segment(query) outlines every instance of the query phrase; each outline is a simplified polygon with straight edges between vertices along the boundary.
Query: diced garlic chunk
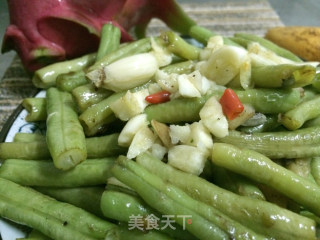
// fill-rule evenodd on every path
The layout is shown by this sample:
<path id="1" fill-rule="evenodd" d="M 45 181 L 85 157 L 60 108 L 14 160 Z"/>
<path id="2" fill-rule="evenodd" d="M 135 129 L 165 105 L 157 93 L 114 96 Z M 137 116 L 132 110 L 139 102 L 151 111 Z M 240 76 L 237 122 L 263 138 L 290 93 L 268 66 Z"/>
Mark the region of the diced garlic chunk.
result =
<path id="1" fill-rule="evenodd" d="M 168 154 L 168 164 L 172 166 L 185 172 L 197 175 L 200 175 L 204 169 L 205 163 L 207 159 L 204 153 L 200 150 L 193 146 L 183 145 L 177 145 L 169 149 Z"/>
<path id="2" fill-rule="evenodd" d="M 169 136 L 170 134 L 172 144 L 184 143 L 186 144 L 188 143 L 190 139 L 191 133 L 190 125 L 188 124 L 187 124 L 183 126 L 177 125 L 170 125 L 169 128 Z"/>
<path id="3" fill-rule="evenodd" d="M 220 85 L 225 85 L 228 83 L 239 73 L 241 64 L 244 60 L 247 54 L 246 50 L 240 47 L 232 46 L 223 46 L 213 53 L 210 57 L 205 63 L 201 65 L 200 70 L 201 74 Z"/>
<path id="4" fill-rule="evenodd" d="M 295 62 L 286 58 L 280 56 L 256 42 L 253 42 L 248 45 L 248 51 L 251 57 L 253 57 L 253 61 L 255 66 L 260 66 L 265 64 L 269 65 L 284 64 L 294 64 Z M 257 54 L 260 57 L 256 57 Z"/>
<path id="5" fill-rule="evenodd" d="M 200 74 L 199 70 L 196 70 L 188 75 L 190 81 L 197 89 L 200 93 L 202 95 L 206 94 L 210 88 L 211 88 L 214 83 L 215 82 L 210 81 L 205 77 Z"/>
<path id="6" fill-rule="evenodd" d="M 210 37 L 207 43 L 207 45 L 200 53 L 200 60 L 205 60 L 209 59 L 209 58 L 213 52 L 214 52 L 220 48 L 224 45 L 224 42 L 223 37 L 218 35 L 219 36 L 214 36 Z"/>
<path id="7" fill-rule="evenodd" d="M 209 130 L 202 122 L 203 121 L 198 121 L 200 122 L 195 122 L 190 125 L 191 133 L 190 145 L 192 145 L 196 147 L 200 150 L 209 155 L 211 148 L 212 150 L 213 144 L 213 140 Z"/>
<path id="8" fill-rule="evenodd" d="M 170 51 L 166 48 L 157 43 L 157 41 L 153 38 L 151 38 L 151 42 L 152 52 L 157 60 L 159 66 L 162 67 L 168 65 L 172 62 L 172 55 Z"/>
<path id="9" fill-rule="evenodd" d="M 117 118 L 121 119 L 123 121 L 127 121 L 131 118 L 143 112 L 148 103 L 145 99 L 149 94 L 148 89 L 144 89 L 133 93 L 129 91 L 122 97 L 117 100 L 110 105 L 111 110 L 113 111 Z"/>
<path id="10" fill-rule="evenodd" d="M 151 53 L 142 53 L 131 56 L 123 58 L 110 64 L 106 66 L 102 69 L 97 69 L 92 71 L 87 74 L 87 76 L 97 87 L 101 87 L 112 90 L 116 92 L 122 91 L 133 88 L 140 85 L 145 83 L 151 79 L 154 75 L 158 69 L 158 63 L 156 57 Z"/>
<path id="11" fill-rule="evenodd" d="M 152 94 L 162 91 L 162 88 L 158 85 L 160 84 L 154 83 L 153 83 L 149 85 L 148 88 L 149 94 Z"/>
<path id="12" fill-rule="evenodd" d="M 150 147 L 151 148 L 157 137 L 148 127 L 144 126 L 143 127 L 139 129 L 137 133 L 135 135 L 130 145 L 127 153 L 127 157 L 130 159 L 132 159 L 139 155 L 140 154 L 147 151 Z"/>
<path id="13" fill-rule="evenodd" d="M 148 123 L 146 114 L 140 114 L 130 119 L 126 124 L 120 133 L 118 139 L 118 143 L 120 146 L 129 147 L 135 134 L 139 131 L 140 128 L 149 126 L 148 125 Z"/>
<path id="14" fill-rule="evenodd" d="M 253 117 L 255 113 L 255 110 L 251 105 L 247 104 L 243 104 L 244 108 L 244 110 L 235 118 L 231 120 L 230 119 L 228 123 L 229 125 L 229 129 L 231 130 L 235 129 L 239 126 L 241 125 L 249 119 Z"/>
<path id="15" fill-rule="evenodd" d="M 177 80 L 178 74 L 168 74 L 165 72 L 161 70 L 158 70 L 155 75 L 155 79 L 159 86 L 164 90 L 166 90 L 172 93 L 177 92 L 178 90 L 178 82 Z"/>
<path id="16" fill-rule="evenodd" d="M 220 104 L 217 99 L 213 96 L 209 98 L 200 111 L 199 115 L 203 123 L 209 130 L 214 136 L 222 138 L 228 135 L 228 122 L 225 116 L 224 116 L 222 108 Z"/>
<path id="17" fill-rule="evenodd" d="M 240 72 L 239 74 L 241 87 L 245 89 L 252 88 L 253 86 L 253 82 L 251 79 L 251 60 L 249 56 L 250 55 L 247 55 L 244 60 L 241 64 L 240 67 Z"/>
<path id="18" fill-rule="evenodd" d="M 162 160 L 167 152 L 168 152 L 167 148 L 162 145 L 158 143 L 154 143 L 151 148 L 151 154 L 155 157 L 160 160 Z"/>
<path id="19" fill-rule="evenodd" d="M 224 45 L 224 41 L 222 36 L 221 35 L 218 35 L 210 37 L 207 44 L 207 48 L 212 48 L 210 49 L 216 50 L 220 48 Z"/>
<path id="20" fill-rule="evenodd" d="M 183 74 L 181 75 L 179 75 L 178 78 L 179 92 L 181 96 L 189 98 L 196 97 L 200 97 L 201 95 L 197 88 L 196 88 L 190 80 L 188 76 L 189 75 Z"/>

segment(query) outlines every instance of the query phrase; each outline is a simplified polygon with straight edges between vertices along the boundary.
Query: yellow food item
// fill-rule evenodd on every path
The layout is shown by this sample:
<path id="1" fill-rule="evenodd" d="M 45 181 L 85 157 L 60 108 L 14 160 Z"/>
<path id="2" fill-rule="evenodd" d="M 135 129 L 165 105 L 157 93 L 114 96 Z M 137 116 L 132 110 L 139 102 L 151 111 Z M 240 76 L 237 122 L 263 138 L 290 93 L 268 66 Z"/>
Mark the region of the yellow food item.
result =
<path id="1" fill-rule="evenodd" d="M 296 26 L 289 26 L 287 27 L 275 27 L 268 30 L 265 37 L 269 40 L 279 45 L 280 46 L 289 50 L 305 60 L 310 61 L 320 61 L 320 27 Z"/>

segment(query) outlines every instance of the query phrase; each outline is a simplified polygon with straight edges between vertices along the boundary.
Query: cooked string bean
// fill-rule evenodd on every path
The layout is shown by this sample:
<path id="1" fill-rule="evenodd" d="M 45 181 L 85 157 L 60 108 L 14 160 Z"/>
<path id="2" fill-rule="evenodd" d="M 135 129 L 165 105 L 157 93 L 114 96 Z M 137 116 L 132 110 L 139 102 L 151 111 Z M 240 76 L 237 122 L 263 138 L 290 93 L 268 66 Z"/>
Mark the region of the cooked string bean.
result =
<path id="1" fill-rule="evenodd" d="M 319 145 L 320 137 L 320 127 L 311 127 L 307 128 L 304 128 L 293 131 L 266 132 L 246 134 L 235 130 L 229 132 L 229 135 L 223 138 L 217 138 L 216 141 L 219 142 L 229 143 L 242 148 L 248 148 L 255 151 L 259 152 L 272 159 L 290 158 L 300 158 L 315 157 L 320 155 L 320 149 Z"/>
<path id="2" fill-rule="evenodd" d="M 212 152 L 212 162 L 218 165 L 267 185 L 277 190 L 290 198 L 296 202 L 301 204 L 314 213 L 319 216 L 320 212 L 319 204 L 320 198 L 320 187 L 305 178 L 298 175 L 275 163 L 265 156 L 255 151 L 244 148 L 241 149 L 233 145 L 222 143 L 215 143 Z"/>
<path id="3" fill-rule="evenodd" d="M 9 159 L 2 163 L 0 170 L 0 177 L 4 178 L 25 186 L 63 187 L 76 187 L 91 186 L 105 184 L 107 178 L 111 176 L 110 170 L 116 158 L 106 158 L 102 159 L 92 159 L 84 161 L 68 171 L 63 171 L 56 168 L 51 160 L 46 160 L 39 161 L 31 160 L 26 161 L 18 159 Z"/>
<path id="4" fill-rule="evenodd" d="M 108 232 L 116 229 L 116 225 L 112 224 L 70 204 L 59 202 L 53 199 L 31 189 L 24 187 L 5 179 L 0 178 L 0 213 L 2 217 L 6 217 L 17 222 L 23 223 L 38 230 L 48 236 L 54 239 L 63 239 L 68 240 L 76 238 L 77 239 L 104 239 Z"/>
<path id="5" fill-rule="evenodd" d="M 72 168 L 87 158 L 87 154 L 85 136 L 83 129 L 79 121 L 74 102 L 70 93 L 60 91 L 56 88 L 51 88 L 47 90 L 47 112 L 48 116 L 46 121 L 47 125 L 46 138 L 47 143 L 50 154 L 56 167 L 63 170 L 67 170 Z"/>
<path id="6" fill-rule="evenodd" d="M 33 141 L 23 142 L 21 141 L 0 143 L 0 159 L 15 159 L 38 160 L 45 160 L 52 159 L 46 143 L 44 135 L 42 141 Z M 103 158 L 107 157 L 116 156 L 120 154 L 124 154 L 126 152 L 126 148 L 119 146 L 117 140 L 120 133 L 112 133 L 114 134 L 104 135 L 105 136 L 87 138 L 85 139 L 87 152 L 87 158 Z"/>
<path id="7" fill-rule="evenodd" d="M 22 106 L 26 109 L 28 113 L 26 117 L 25 116 L 25 120 L 29 122 L 38 121 L 42 121 L 46 120 L 47 115 L 46 106 L 46 99 L 44 98 L 25 98 L 22 103 Z"/>
<path id="8" fill-rule="evenodd" d="M 136 159 L 138 163 L 150 171 L 164 180 L 180 188 L 192 197 L 216 208 L 228 216 L 259 233 L 270 237 L 282 239 L 315 239 L 315 223 L 311 220 L 298 215 L 286 209 L 277 206 L 268 202 L 237 195 L 221 188 L 201 178 L 175 169 L 169 165 L 162 162 L 146 153 L 141 155 Z"/>

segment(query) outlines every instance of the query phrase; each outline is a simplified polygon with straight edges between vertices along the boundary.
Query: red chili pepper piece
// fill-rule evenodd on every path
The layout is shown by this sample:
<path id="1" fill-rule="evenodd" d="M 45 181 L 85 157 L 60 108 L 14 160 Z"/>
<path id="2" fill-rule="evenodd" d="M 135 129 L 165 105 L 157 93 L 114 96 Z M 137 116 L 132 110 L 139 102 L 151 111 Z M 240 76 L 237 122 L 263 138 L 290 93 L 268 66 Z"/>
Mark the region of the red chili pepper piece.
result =
<path id="1" fill-rule="evenodd" d="M 162 103 L 166 102 L 170 100 L 170 94 L 172 94 L 168 91 L 165 90 L 158 92 L 147 96 L 145 99 L 147 102 L 154 104 Z"/>
<path id="2" fill-rule="evenodd" d="M 232 89 L 228 88 L 224 91 L 224 92 L 219 101 L 222 107 L 223 113 L 227 116 L 228 120 L 231 120 L 237 117 L 244 109 L 244 107 L 240 100 L 236 94 Z"/>

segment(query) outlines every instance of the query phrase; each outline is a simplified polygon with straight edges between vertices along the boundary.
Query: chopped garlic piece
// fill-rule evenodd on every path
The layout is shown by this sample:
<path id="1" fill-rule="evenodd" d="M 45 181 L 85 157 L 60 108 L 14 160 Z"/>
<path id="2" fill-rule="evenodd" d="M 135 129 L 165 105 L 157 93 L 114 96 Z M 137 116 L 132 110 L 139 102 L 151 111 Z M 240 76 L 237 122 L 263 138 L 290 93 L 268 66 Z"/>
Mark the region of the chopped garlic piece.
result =
<path id="1" fill-rule="evenodd" d="M 189 79 L 188 75 L 184 74 L 180 75 L 178 77 L 179 92 L 181 96 L 186 97 L 192 98 L 193 97 L 200 97 L 201 95 L 199 91 L 198 90 Z"/>
<path id="2" fill-rule="evenodd" d="M 161 70 L 158 70 L 155 75 L 155 79 L 159 86 L 164 90 L 166 90 L 172 93 L 174 93 L 178 91 L 178 82 L 177 80 L 178 74 L 168 74 L 165 72 Z"/>
<path id="3" fill-rule="evenodd" d="M 155 157 L 160 160 L 162 160 L 167 152 L 168 151 L 167 148 L 162 145 L 158 143 L 154 143 L 151 148 L 151 154 Z"/>
<path id="4" fill-rule="evenodd" d="M 139 155 L 140 154 L 147 151 L 150 147 L 151 148 L 157 137 L 148 127 L 144 126 L 145 127 L 140 128 L 136 134 L 135 135 L 130 145 L 127 153 L 127 157 L 130 159 L 132 159 Z"/>
<path id="5" fill-rule="evenodd" d="M 168 154 L 168 164 L 172 166 L 185 172 L 197 175 L 200 175 L 204 169 L 205 163 L 207 159 L 204 153 L 200 150 L 193 146 L 183 145 L 177 145 L 169 149 Z"/>
<path id="6" fill-rule="evenodd" d="M 117 100 L 110 105 L 111 110 L 113 111 L 116 116 L 117 117 L 123 121 L 127 121 L 131 118 L 143 112 L 148 103 L 145 99 L 149 94 L 148 89 L 144 89 L 137 92 L 132 93 L 129 91 L 122 97 Z"/>
<path id="7" fill-rule="evenodd" d="M 120 133 L 120 134 L 118 138 L 118 144 L 121 146 L 127 147 L 130 146 L 131 143 L 134 136 L 139 130 L 140 128 L 149 126 L 148 125 L 148 123 L 146 114 L 140 114 L 130 119 L 126 124 Z"/>
<path id="8" fill-rule="evenodd" d="M 151 42 L 152 52 L 157 60 L 159 66 L 162 67 L 168 65 L 172 62 L 172 55 L 170 51 L 165 47 L 160 45 L 154 38 L 151 38 Z"/>
<path id="9" fill-rule="evenodd" d="M 195 122 L 190 125 L 191 133 L 190 145 L 192 145 L 196 147 L 208 155 L 213 146 L 213 140 L 209 130 L 203 123 L 202 121 L 198 121 L 200 122 Z"/>
<path id="10" fill-rule="evenodd" d="M 213 86 L 214 82 L 208 80 L 206 77 L 202 76 L 198 70 L 196 70 L 188 75 L 188 77 L 190 81 L 197 89 L 200 93 L 202 95 L 206 94 L 211 87 Z"/>
<path id="11" fill-rule="evenodd" d="M 217 99 L 213 96 L 211 98 L 210 97 L 200 111 L 199 115 L 203 123 L 209 130 L 214 136 L 222 138 L 228 135 L 228 122 L 225 116 L 224 116 L 222 108 L 220 104 Z"/>
<path id="12" fill-rule="evenodd" d="M 191 125 L 187 124 L 183 126 L 177 125 L 170 125 L 169 128 L 169 136 L 170 134 L 172 144 L 185 143 L 185 144 L 189 143 L 191 132 L 190 126 Z"/>
<path id="13" fill-rule="evenodd" d="M 241 64 L 244 60 L 247 55 L 247 51 L 241 47 L 231 46 L 223 46 L 213 53 L 210 57 L 205 63 L 201 65 L 200 70 L 201 74 L 202 74 L 209 79 L 216 82 L 217 84 L 224 85 L 228 83 L 239 73 Z"/>
<path id="14" fill-rule="evenodd" d="M 253 56 L 254 64 L 256 66 L 263 64 L 273 65 L 280 64 L 294 64 L 295 62 L 286 58 L 280 56 L 256 42 L 253 42 L 248 45 L 248 51 L 251 57 Z M 257 54 L 259 57 L 254 58 Z"/>

